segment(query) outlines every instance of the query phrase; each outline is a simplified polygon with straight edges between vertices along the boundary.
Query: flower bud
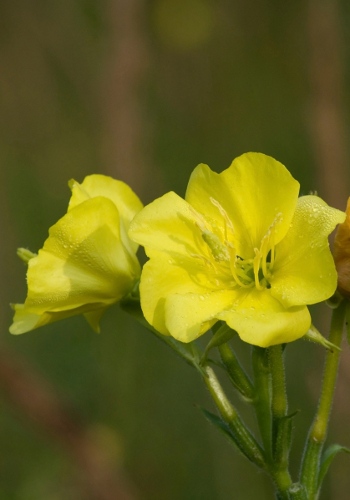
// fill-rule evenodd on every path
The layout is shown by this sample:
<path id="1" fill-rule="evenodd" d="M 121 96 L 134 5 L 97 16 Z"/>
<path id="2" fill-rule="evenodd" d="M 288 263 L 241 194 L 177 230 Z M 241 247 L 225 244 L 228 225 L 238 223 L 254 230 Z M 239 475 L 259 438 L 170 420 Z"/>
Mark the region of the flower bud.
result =
<path id="1" fill-rule="evenodd" d="M 345 221 L 339 225 L 336 234 L 334 244 L 334 259 L 338 275 L 338 291 L 345 297 L 350 298 L 350 199 L 349 197 L 347 204 Z"/>

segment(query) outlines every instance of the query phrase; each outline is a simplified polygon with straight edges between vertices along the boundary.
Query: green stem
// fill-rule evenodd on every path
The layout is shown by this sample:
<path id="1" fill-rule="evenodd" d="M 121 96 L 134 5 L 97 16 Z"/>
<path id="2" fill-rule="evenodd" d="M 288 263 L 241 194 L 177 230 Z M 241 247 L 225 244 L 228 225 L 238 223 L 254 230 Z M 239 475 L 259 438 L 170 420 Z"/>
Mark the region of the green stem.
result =
<path id="1" fill-rule="evenodd" d="M 283 357 L 283 349 L 282 345 L 276 345 L 268 348 L 272 383 L 272 410 L 274 421 L 279 420 L 287 415 L 288 407 L 285 384 L 285 373 Z"/>
<path id="2" fill-rule="evenodd" d="M 240 451 L 251 461 L 260 468 L 266 469 L 266 466 L 263 451 L 251 433 L 242 422 L 238 413 L 229 401 L 217 378 L 215 373 L 211 367 L 207 366 L 204 369 L 203 379 L 211 395 L 214 402 L 220 413 L 222 418 L 229 428 L 235 442 Z"/>
<path id="3" fill-rule="evenodd" d="M 327 351 L 321 393 L 317 411 L 309 432 L 308 439 L 305 447 L 301 471 L 301 483 L 306 487 L 308 500 L 313 500 L 317 498 L 320 461 L 324 444 L 327 436 L 328 426 L 332 405 L 339 364 L 340 354 L 340 350 L 336 349 L 333 351 Z M 329 339 L 335 346 L 340 347 L 342 338 L 346 304 L 344 300 L 333 312 Z"/>
<path id="4" fill-rule="evenodd" d="M 272 462 L 272 426 L 271 403 L 271 386 L 269 364 L 267 354 L 267 350 L 261 347 L 253 346 L 252 355 L 252 362 L 254 374 L 255 395 L 254 404 L 257 420 L 263 445 L 267 457 L 270 463 Z"/>
<path id="5" fill-rule="evenodd" d="M 238 360 L 235 354 L 226 342 L 218 347 L 222 361 L 226 368 L 230 378 L 233 384 L 246 400 L 252 401 L 254 397 L 254 388 L 251 381 L 243 369 Z"/>
<path id="6" fill-rule="evenodd" d="M 288 470 L 291 439 L 292 424 L 291 419 L 287 417 L 288 405 L 285 383 L 285 372 L 283 356 L 283 348 L 281 344 L 268 348 L 272 388 L 272 402 L 271 400 L 272 416 L 273 459 L 272 472 L 276 486 L 280 493 L 287 492 L 292 485 L 292 481 Z"/>

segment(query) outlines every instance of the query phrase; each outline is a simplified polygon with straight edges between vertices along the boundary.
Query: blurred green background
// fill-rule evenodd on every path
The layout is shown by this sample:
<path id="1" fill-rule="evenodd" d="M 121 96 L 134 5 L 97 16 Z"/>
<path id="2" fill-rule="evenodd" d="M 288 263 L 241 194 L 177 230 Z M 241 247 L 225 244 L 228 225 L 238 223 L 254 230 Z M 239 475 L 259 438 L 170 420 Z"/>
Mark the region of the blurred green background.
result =
<path id="1" fill-rule="evenodd" d="M 228 167 L 233 158 L 247 151 L 261 151 L 283 162 L 301 183 L 301 192 L 317 191 L 329 203 L 343 209 L 350 189 L 349 154 L 350 3 L 343 1 L 221 0 L 10 0 L 0 1 L 0 275 L 1 279 L 0 426 L 0 498 L 18 500 L 221 500 L 272 499 L 270 481 L 244 461 L 203 417 L 198 407 L 213 408 L 198 376 L 166 347 L 115 307 L 102 320 L 102 335 L 94 334 L 82 318 L 75 318 L 14 338 L 7 331 L 13 315 L 8 303 L 25 300 L 25 268 L 15 254 L 20 245 L 37 251 L 46 239 L 48 228 L 65 213 L 70 193 L 66 182 L 72 177 L 81 182 L 87 173 L 104 173 L 128 182 L 146 204 L 171 189 L 183 196 L 191 170 L 202 161 L 218 171 Z M 291 396 L 290 411 L 298 410 L 291 469 L 296 473 L 302 445 L 319 394 L 323 349 L 299 341 L 287 347 L 288 385 Z M 329 439 L 350 446 L 350 355 L 345 345 Z M 321 499 L 349 499 L 349 457 L 345 456 L 335 460 Z M 314 309 L 316 325 L 326 334 L 330 317 L 324 306 Z M 238 352 L 247 360 L 250 347 L 236 342 Z M 250 414 L 242 407 L 242 413 L 254 425 Z"/>

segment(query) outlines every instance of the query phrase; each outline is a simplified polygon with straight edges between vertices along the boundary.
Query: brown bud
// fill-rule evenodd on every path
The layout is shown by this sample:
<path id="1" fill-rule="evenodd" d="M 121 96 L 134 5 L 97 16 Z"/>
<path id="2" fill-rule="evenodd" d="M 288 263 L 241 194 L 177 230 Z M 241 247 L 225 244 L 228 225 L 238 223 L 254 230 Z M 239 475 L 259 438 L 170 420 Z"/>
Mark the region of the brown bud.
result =
<path id="1" fill-rule="evenodd" d="M 339 225 L 335 236 L 334 245 L 334 259 L 338 275 L 338 290 L 344 297 L 350 298 L 350 199 L 349 197 L 347 204 L 345 221 Z"/>

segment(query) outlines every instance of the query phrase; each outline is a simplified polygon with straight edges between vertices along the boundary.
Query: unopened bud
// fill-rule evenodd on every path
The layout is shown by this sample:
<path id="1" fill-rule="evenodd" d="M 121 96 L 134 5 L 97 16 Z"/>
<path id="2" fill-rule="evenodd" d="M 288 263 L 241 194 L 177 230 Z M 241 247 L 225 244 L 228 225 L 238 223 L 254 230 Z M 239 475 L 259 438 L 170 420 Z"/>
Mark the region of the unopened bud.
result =
<path id="1" fill-rule="evenodd" d="M 350 199 L 349 197 L 347 204 L 345 221 L 339 225 L 336 234 L 334 244 L 334 259 L 338 275 L 338 290 L 344 297 L 350 298 Z"/>

